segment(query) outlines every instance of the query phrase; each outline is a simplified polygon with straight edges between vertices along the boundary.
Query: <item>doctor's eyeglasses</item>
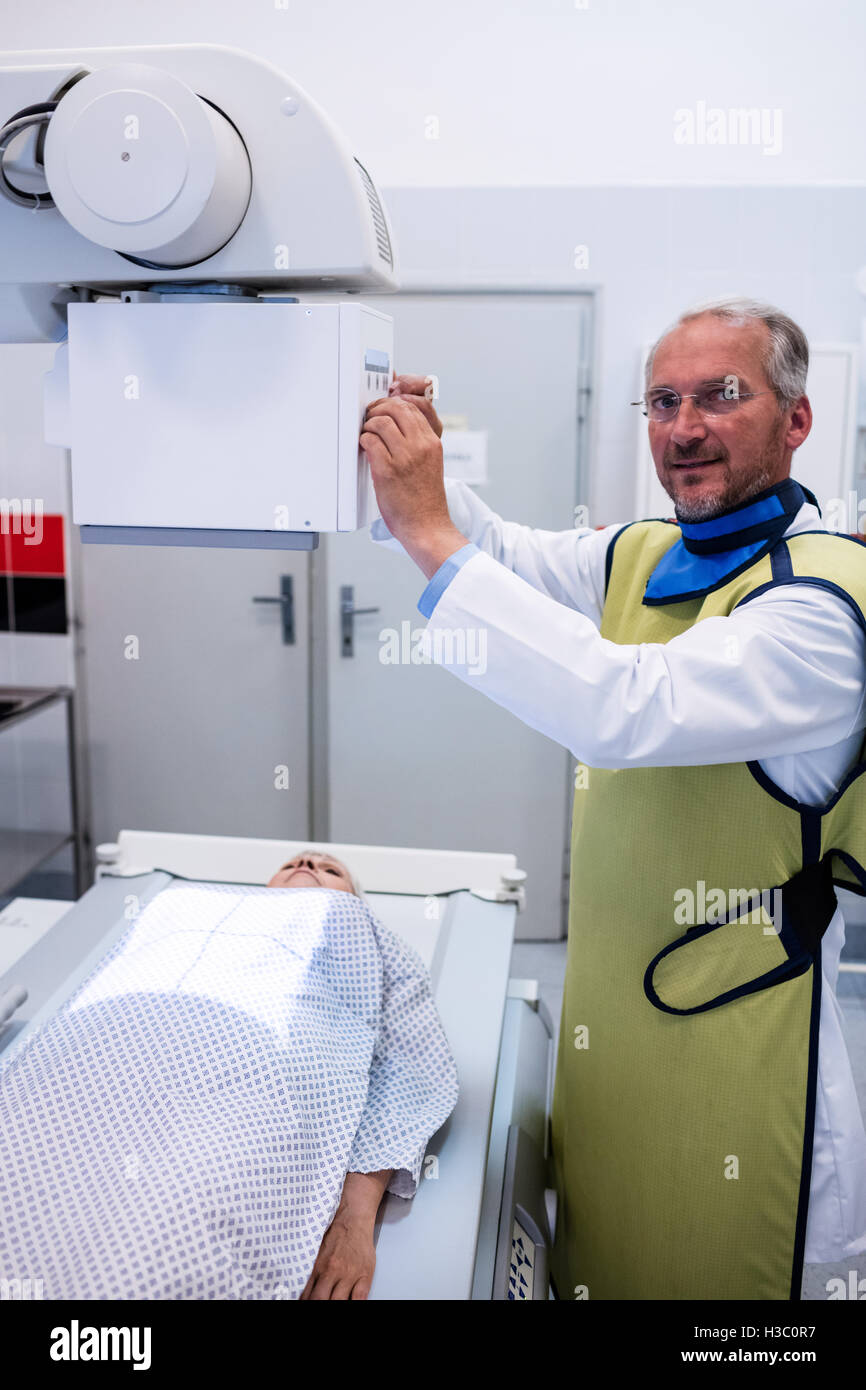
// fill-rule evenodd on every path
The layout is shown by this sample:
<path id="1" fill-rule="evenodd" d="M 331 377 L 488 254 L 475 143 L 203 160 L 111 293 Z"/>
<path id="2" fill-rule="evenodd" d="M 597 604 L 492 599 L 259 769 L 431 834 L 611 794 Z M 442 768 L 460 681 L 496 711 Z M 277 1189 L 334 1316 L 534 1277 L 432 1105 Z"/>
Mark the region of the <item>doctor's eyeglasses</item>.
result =
<path id="1" fill-rule="evenodd" d="M 742 401 L 771 392 L 765 391 L 740 393 L 731 382 L 706 383 L 698 392 L 682 395 L 668 388 L 658 388 L 639 400 L 631 403 L 643 407 L 642 413 L 653 421 L 660 422 L 671 421 L 677 417 L 682 399 L 693 399 L 697 410 L 704 416 L 715 417 L 730 414 L 737 410 Z"/>

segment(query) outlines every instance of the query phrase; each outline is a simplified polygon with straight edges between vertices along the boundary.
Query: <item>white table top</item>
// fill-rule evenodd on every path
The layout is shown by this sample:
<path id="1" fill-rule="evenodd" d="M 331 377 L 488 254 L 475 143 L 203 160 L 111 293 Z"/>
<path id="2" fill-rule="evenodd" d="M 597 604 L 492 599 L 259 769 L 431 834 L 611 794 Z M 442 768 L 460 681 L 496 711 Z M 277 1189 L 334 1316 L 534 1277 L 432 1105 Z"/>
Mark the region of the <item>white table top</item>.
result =
<path id="1" fill-rule="evenodd" d="M 75 904 L 70 901 L 20 897 L 14 899 L 0 911 L 0 975 L 4 974 L 20 958 Z"/>

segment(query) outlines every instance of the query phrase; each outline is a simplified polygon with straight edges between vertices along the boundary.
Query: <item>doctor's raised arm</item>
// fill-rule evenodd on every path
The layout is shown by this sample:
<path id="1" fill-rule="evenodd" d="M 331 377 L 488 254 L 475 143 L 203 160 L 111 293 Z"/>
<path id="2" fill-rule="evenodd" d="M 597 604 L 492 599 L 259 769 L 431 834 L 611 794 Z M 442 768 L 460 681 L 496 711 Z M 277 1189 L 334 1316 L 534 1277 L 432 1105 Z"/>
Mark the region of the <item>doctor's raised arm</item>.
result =
<path id="1" fill-rule="evenodd" d="M 450 557 L 456 566 L 479 549 L 539 591 L 599 622 L 602 607 L 606 548 L 616 526 L 596 530 L 591 527 L 573 527 L 560 531 L 545 530 L 502 519 L 462 480 L 442 476 L 442 452 L 429 437 L 426 441 L 433 464 L 429 480 L 430 493 L 423 497 L 410 493 L 405 497 L 392 496 L 384 481 L 381 490 L 387 505 L 401 508 L 392 518 L 398 530 L 407 524 L 401 504 L 413 518 L 420 518 L 428 500 L 436 505 L 424 530 L 430 538 L 439 530 L 438 520 L 442 515 L 443 497 L 448 520 L 443 522 L 441 533 L 443 547 L 457 546 Z M 363 430 L 384 430 L 378 440 L 367 438 L 362 447 L 385 461 L 382 451 L 389 426 L 369 422 L 390 419 L 399 424 L 405 412 L 395 413 L 394 401 L 415 405 L 439 440 L 443 427 L 430 397 L 430 377 L 404 375 L 395 377 L 388 399 L 371 403 Z M 411 553 L 406 545 L 400 546 L 386 520 L 373 522 L 372 540 Z M 453 565 L 446 568 L 442 575 L 456 572 Z"/>

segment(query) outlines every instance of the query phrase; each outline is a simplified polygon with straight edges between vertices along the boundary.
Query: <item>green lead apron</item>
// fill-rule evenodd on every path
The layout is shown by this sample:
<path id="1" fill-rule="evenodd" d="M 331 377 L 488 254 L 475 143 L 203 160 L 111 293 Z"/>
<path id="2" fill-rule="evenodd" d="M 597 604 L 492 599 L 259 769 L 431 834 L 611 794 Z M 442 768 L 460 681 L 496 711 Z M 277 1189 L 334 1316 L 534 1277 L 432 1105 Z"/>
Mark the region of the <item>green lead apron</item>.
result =
<path id="1" fill-rule="evenodd" d="M 755 762 L 705 766 L 578 770 L 574 798 L 568 954 L 552 1121 L 553 1162 L 559 1201 L 552 1272 L 560 1299 L 799 1299 L 810 1183 L 821 983 L 821 938 L 836 908 L 834 883 L 866 895 L 866 766 L 862 755 L 835 796 L 819 807 L 798 803 L 771 782 Z M 722 587 L 695 599 L 649 607 L 641 602 L 650 573 L 681 532 L 671 523 L 644 520 L 625 527 L 615 538 L 600 634 L 617 643 L 664 643 L 706 617 L 727 615 L 768 586 L 801 582 L 832 589 L 846 599 L 866 628 L 866 546 L 843 535 L 812 531 L 790 537 Z"/>

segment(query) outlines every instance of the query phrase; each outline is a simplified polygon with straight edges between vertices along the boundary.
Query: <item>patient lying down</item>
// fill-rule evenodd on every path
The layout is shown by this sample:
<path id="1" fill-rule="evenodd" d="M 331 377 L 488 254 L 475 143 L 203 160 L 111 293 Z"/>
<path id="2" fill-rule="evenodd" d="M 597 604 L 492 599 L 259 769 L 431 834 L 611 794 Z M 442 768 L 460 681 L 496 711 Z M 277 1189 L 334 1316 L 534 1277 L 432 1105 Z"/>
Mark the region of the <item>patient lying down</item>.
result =
<path id="1" fill-rule="evenodd" d="M 345 1177 L 340 1204 L 331 1225 L 326 1232 L 312 1271 L 300 1299 L 363 1299 L 367 1297 L 375 1266 L 374 1223 L 383 1193 L 393 1175 L 389 1168 L 375 1173 L 348 1172 Z M 359 894 L 359 888 L 347 866 L 334 857 L 308 850 L 289 860 L 269 881 L 268 887 L 322 887 Z"/>
<path id="2" fill-rule="evenodd" d="M 7 1278 L 40 1276 L 45 1299 L 365 1299 L 374 1276 L 374 1218 L 384 1190 L 410 1199 L 417 1189 L 427 1142 L 451 1112 L 458 1096 L 456 1072 L 421 959 L 376 920 L 346 865 L 312 850 L 283 864 L 266 887 L 175 881 L 154 895 L 68 1001 L 0 1059 L 0 1271 Z"/>

